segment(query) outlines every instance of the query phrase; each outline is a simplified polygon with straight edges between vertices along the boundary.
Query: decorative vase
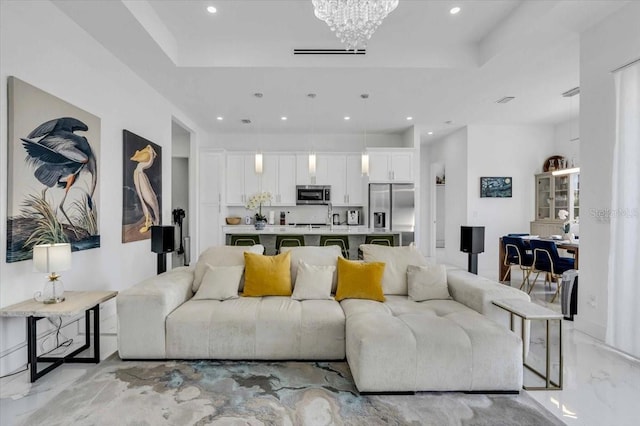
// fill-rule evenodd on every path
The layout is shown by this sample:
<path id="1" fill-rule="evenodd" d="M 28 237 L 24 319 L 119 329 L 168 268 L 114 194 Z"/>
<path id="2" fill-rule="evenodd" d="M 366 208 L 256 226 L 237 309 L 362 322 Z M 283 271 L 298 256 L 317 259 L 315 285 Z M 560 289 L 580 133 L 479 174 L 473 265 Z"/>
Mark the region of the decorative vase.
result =
<path id="1" fill-rule="evenodd" d="M 254 225 L 256 230 L 264 230 L 266 225 L 266 221 L 262 220 L 257 220 Z"/>

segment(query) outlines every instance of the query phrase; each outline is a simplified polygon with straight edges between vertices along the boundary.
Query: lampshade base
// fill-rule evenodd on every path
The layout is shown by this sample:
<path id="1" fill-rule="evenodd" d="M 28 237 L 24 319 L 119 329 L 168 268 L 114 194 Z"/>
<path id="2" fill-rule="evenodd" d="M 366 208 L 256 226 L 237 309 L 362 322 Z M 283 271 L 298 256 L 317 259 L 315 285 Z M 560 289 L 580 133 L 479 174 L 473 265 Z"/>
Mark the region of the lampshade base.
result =
<path id="1" fill-rule="evenodd" d="M 64 293 L 64 289 L 62 281 L 59 278 L 54 280 L 46 280 L 42 293 L 42 302 L 46 304 L 53 304 L 62 302 L 65 300 Z"/>

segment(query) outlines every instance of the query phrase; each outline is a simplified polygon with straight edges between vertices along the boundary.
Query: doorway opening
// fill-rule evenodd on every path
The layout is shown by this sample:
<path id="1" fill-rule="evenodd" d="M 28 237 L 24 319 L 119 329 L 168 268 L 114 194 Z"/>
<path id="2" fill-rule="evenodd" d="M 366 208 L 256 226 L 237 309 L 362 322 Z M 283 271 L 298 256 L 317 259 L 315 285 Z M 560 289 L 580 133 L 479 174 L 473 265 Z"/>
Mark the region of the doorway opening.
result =
<path id="1" fill-rule="evenodd" d="M 189 206 L 189 175 L 191 144 L 191 132 L 172 119 L 172 134 L 171 195 L 172 224 L 175 226 L 175 236 L 176 246 L 172 256 L 172 267 L 187 266 L 190 262 L 190 223 L 189 219 L 190 215 Z"/>

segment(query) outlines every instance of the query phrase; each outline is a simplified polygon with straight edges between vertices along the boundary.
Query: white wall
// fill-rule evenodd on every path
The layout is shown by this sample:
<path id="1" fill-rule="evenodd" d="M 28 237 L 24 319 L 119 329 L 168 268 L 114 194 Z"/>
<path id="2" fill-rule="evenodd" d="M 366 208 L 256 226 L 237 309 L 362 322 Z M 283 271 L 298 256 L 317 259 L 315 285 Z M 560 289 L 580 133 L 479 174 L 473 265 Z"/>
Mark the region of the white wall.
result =
<path id="1" fill-rule="evenodd" d="M 125 244 L 121 244 L 122 196 L 122 130 L 126 129 L 155 142 L 163 147 L 163 176 L 171 176 L 171 122 L 173 116 L 196 132 L 196 137 L 203 134 L 193 123 L 126 67 L 49 2 L 4 2 L 0 3 L 0 129 L 0 175 L 2 179 L 0 192 L 0 305 L 6 306 L 31 297 L 43 287 L 43 275 L 32 272 L 32 260 L 6 264 L 7 158 L 7 76 L 15 76 L 41 89 L 101 118 L 101 147 L 98 167 L 100 191 L 99 219 L 101 239 L 101 248 L 73 253 L 71 270 L 64 273 L 65 288 L 69 290 L 125 289 L 145 277 L 155 274 L 156 256 L 150 252 L 149 240 Z M 24 319 L 11 319 L 1 318 L 0 323 L 0 375 L 19 367 L 26 362 Z M 163 188 L 163 216 L 165 225 L 170 223 L 171 201 L 171 185 L 166 179 Z"/>
<path id="2" fill-rule="evenodd" d="M 433 222 L 432 208 L 430 207 L 431 191 L 435 189 L 435 182 L 431 182 L 432 171 L 431 167 L 436 167 L 439 171 L 444 164 L 446 176 L 445 215 L 445 261 L 466 269 L 467 265 L 467 256 L 459 251 L 460 225 L 467 223 L 467 168 L 468 164 L 467 147 L 468 129 L 465 127 L 437 141 L 431 142 L 422 147 L 421 168 L 429 173 L 422 173 L 422 183 L 425 188 L 422 192 L 424 219 L 422 229 L 423 241 L 430 243 L 436 239 L 432 232 L 432 227 L 428 225 Z"/>
<path id="3" fill-rule="evenodd" d="M 534 220 L 535 188 L 534 175 L 541 172 L 543 163 L 554 151 L 554 126 L 516 126 L 474 125 L 468 127 L 468 168 L 467 172 L 468 198 L 467 204 L 468 214 L 466 226 L 485 226 L 485 252 L 478 256 L 478 274 L 493 279 L 498 279 L 498 242 L 500 237 L 508 233 L 530 232 L 530 221 Z M 480 180 L 481 176 L 510 176 L 513 180 L 512 198 L 480 198 Z M 447 169 L 447 187 L 450 175 Z M 455 248 L 459 250 L 459 242 Z"/>
<path id="4" fill-rule="evenodd" d="M 573 161 L 574 165 L 580 167 L 580 140 L 571 140 L 575 138 L 579 138 L 580 127 L 580 121 L 578 117 L 558 124 L 554 128 L 554 145 L 556 154 L 564 156 L 570 163 Z"/>
<path id="5" fill-rule="evenodd" d="M 429 176 L 440 173 L 444 164 L 446 179 L 445 208 L 445 261 L 466 269 L 468 256 L 460 252 L 460 225 L 485 226 L 485 252 L 478 256 L 478 274 L 493 279 L 498 279 L 498 237 L 511 232 L 529 232 L 530 222 L 534 218 L 535 188 L 534 175 L 540 172 L 545 159 L 554 153 L 554 126 L 524 126 L 472 125 L 457 131 L 437 141 L 427 144 L 423 151 L 421 168 L 433 169 Z M 480 180 L 481 176 L 510 176 L 513 180 L 513 198 L 480 198 Z M 436 238 L 431 234 L 431 227 L 425 226 L 424 238 L 426 242 Z M 429 193 L 436 186 L 431 181 L 424 195 L 426 200 L 431 200 Z M 427 207 L 426 224 L 433 220 L 433 210 Z"/>
<path id="6" fill-rule="evenodd" d="M 615 103 L 614 80 L 611 70 L 640 57 L 640 2 L 632 2 L 581 35 L 581 51 L 580 55 L 581 73 L 580 135 L 581 139 L 581 207 L 582 213 L 580 222 L 580 282 L 576 328 L 600 339 L 604 340 L 607 318 L 607 302 L 608 259 L 610 238 L 609 219 L 599 217 L 598 212 L 602 212 L 611 207 L 610 193 L 612 186 L 612 162 L 615 137 Z"/>
<path id="7" fill-rule="evenodd" d="M 320 152 L 361 152 L 364 148 L 364 134 L 292 134 L 282 133 L 278 134 L 268 133 L 263 134 L 251 133 L 242 134 L 238 133 L 222 133 L 213 135 L 207 147 L 224 149 L 234 151 L 251 151 L 260 150 L 264 152 L 279 151 L 301 151 L 314 150 Z M 403 147 L 403 136 L 398 134 L 367 134 L 367 147 Z"/>

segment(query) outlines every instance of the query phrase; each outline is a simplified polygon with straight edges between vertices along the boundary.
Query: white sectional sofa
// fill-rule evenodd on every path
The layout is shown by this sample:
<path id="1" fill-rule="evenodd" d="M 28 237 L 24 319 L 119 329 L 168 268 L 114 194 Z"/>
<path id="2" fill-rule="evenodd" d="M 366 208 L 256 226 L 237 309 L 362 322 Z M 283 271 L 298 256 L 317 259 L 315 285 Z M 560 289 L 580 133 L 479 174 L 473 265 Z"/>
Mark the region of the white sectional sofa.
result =
<path id="1" fill-rule="evenodd" d="M 522 385 L 522 340 L 509 330 L 509 315 L 491 304 L 492 300 L 509 298 L 530 299 L 525 293 L 453 267 L 446 268 L 446 285 L 452 299 L 415 301 L 408 295 L 406 269 L 409 264 L 429 264 L 414 248 L 372 248 L 362 245 L 366 260 L 387 260 L 382 284 L 386 300 L 382 302 L 362 299 L 327 300 L 296 300 L 288 296 L 240 297 L 227 300 L 194 300 L 194 292 L 203 276 L 203 265 L 242 265 L 244 247 L 214 247 L 203 253 L 195 269 L 179 268 L 149 279 L 119 293 L 117 298 L 119 354 L 122 359 L 216 359 L 271 360 L 347 360 L 358 389 L 362 392 L 468 391 L 518 391 Z M 298 261 L 302 260 L 311 265 L 335 265 L 341 249 L 334 247 L 298 247 L 291 250 L 291 278 L 295 284 Z M 332 288 L 336 290 L 336 278 L 334 274 Z"/>

